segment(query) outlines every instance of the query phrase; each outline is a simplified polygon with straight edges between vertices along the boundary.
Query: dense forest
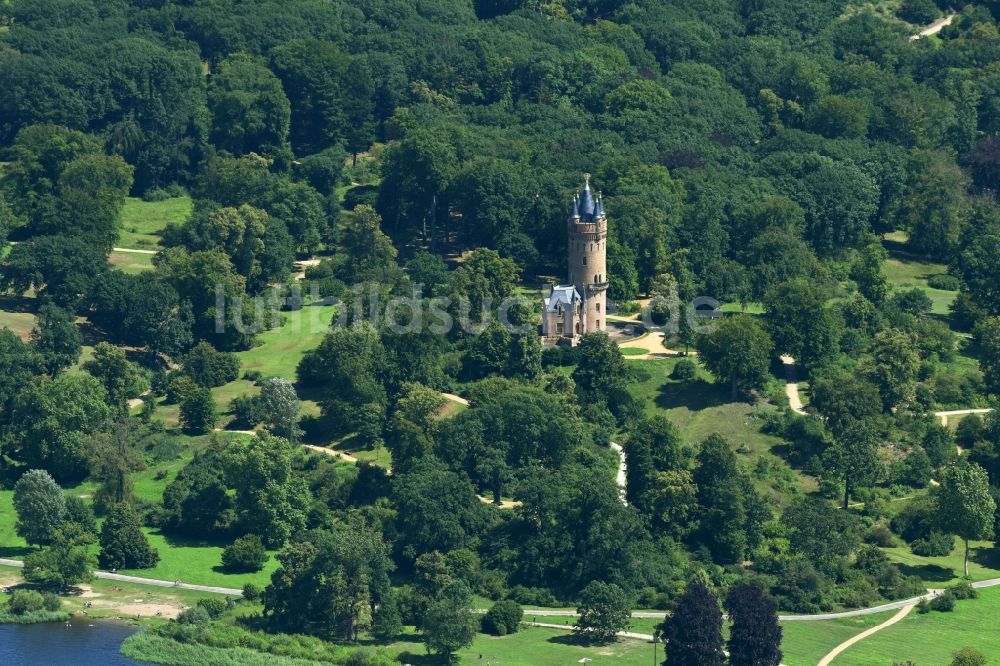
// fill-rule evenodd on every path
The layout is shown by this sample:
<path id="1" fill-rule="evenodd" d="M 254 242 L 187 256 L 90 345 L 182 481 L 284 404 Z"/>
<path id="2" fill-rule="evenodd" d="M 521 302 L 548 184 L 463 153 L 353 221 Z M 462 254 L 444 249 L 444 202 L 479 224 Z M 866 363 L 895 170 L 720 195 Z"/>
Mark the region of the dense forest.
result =
<path id="1" fill-rule="evenodd" d="M 154 567 L 158 557 L 138 528 L 228 544 L 229 570 L 259 571 L 271 552 L 280 563 L 261 596 L 267 629 L 352 641 L 367 633 L 389 639 L 405 624 L 427 628 L 428 648 L 448 655 L 469 642 L 455 636 L 472 595 L 547 606 L 605 595 L 634 607 L 665 609 L 692 595 L 751 598 L 762 588 L 783 611 L 813 612 L 914 596 L 925 586 L 883 550 L 903 541 L 918 555 L 946 555 L 956 543 L 992 538 L 1000 485 L 1000 418 L 970 416 L 955 429 L 941 425 L 934 410 L 994 406 L 1000 378 L 1000 5 L 903 0 L 894 14 L 846 0 L 560 0 L 529 4 L 516 0 L 13 0 L 0 4 L 0 229 L 3 308 L 34 314 L 30 336 L 0 328 L 0 442 L 4 488 L 41 493 L 91 481 L 93 501 L 54 501 L 50 524 L 17 532 L 38 546 L 26 571 L 40 582 L 72 582 L 65 565 L 99 549 L 101 567 Z M 642 307 L 667 330 L 664 345 L 698 351 L 672 364 L 668 391 L 716 381 L 712 401 L 760 406 L 738 424 L 778 441 L 771 457 L 756 457 L 726 423 L 694 440 L 639 389 L 664 368 L 629 360 L 607 335 L 586 336 L 577 347 L 541 349 L 534 287 L 566 274 L 566 217 L 586 172 L 609 212 L 608 295 L 624 316 Z M 329 331 L 281 376 L 241 373 L 241 358 L 298 311 L 337 300 L 344 316 L 365 283 L 366 296 L 414 296 L 421 311 L 437 297 L 480 305 L 528 292 L 510 314 L 531 331 L 509 331 L 490 315 L 474 315 L 476 328 L 396 334 L 390 322 L 355 321 Z M 191 211 L 161 230 L 148 270 L 129 273 L 108 262 L 124 238 L 125 201 L 160 202 L 190 197 Z M 683 303 L 710 296 L 731 308 L 709 331 L 692 332 Z M 153 499 L 134 492 L 132 475 L 164 460 L 183 461 Z M 298 446 L 347 440 L 381 460 L 349 463 Z M 887 269 L 898 258 L 940 267 L 920 285 L 898 286 Z M 785 355 L 808 384 L 807 409 L 790 409 L 783 387 Z M 248 440 L 212 436 L 222 411 L 258 435 Z M 621 442 L 629 471 L 622 501 L 611 442 Z M 909 39 L 921 26 L 951 12 L 955 19 L 931 38 Z M 219 404 L 218 388 L 245 379 L 253 389 Z M 467 404 L 446 416 L 444 393 L 461 393 Z"/>

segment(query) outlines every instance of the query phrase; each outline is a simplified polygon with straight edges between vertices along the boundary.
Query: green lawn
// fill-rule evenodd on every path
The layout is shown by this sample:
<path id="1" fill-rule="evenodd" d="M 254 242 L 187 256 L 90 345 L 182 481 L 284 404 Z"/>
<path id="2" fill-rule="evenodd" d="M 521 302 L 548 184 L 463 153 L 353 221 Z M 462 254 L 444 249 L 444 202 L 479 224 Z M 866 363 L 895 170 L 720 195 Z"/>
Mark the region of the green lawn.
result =
<path id="1" fill-rule="evenodd" d="M 118 243 L 119 247 L 139 249 L 156 249 L 160 234 L 169 222 L 181 223 L 189 216 L 192 209 L 192 200 L 188 197 L 178 197 L 156 202 L 146 202 L 139 198 L 129 197 L 126 202 L 122 212 L 122 232 Z"/>
<path id="2" fill-rule="evenodd" d="M 283 377 L 291 381 L 295 381 L 295 369 L 302 357 L 309 351 L 317 347 L 329 330 L 335 307 L 331 305 L 324 306 L 307 306 L 297 311 L 281 313 L 284 319 L 283 325 L 273 330 L 266 331 L 258 335 L 259 345 L 249 350 L 238 353 L 242 368 L 260 371 L 266 377 Z"/>
<path id="3" fill-rule="evenodd" d="M 909 660 L 921 666 L 951 663 L 954 653 L 964 647 L 971 647 L 985 654 L 991 664 L 1000 660 L 1000 634 L 997 630 L 997 619 L 1000 615 L 1000 588 L 988 588 L 979 591 L 980 597 L 974 600 L 958 601 L 955 610 L 949 613 L 932 612 L 927 614 L 912 612 L 900 622 L 856 644 L 844 652 L 838 663 L 860 666 L 880 666 Z"/>
<path id="4" fill-rule="evenodd" d="M 894 611 L 867 616 L 821 621 L 805 621 L 785 622 L 781 625 L 783 634 L 782 647 L 783 654 L 782 663 L 788 666 L 814 666 L 824 656 L 841 643 L 869 628 L 878 625 L 892 616 Z M 843 664 L 854 663 L 843 659 Z M 887 666 L 892 660 L 884 662 L 883 666 Z"/>
<path id="5" fill-rule="evenodd" d="M 963 574 L 964 547 L 957 538 L 956 546 L 950 555 L 938 557 L 923 557 L 913 554 L 908 547 L 904 546 L 885 549 L 891 560 L 899 564 L 903 574 L 919 576 L 928 587 L 937 588 L 945 587 L 959 581 Z M 970 560 L 970 579 L 974 581 L 996 578 L 1000 578 L 1000 549 L 993 548 L 993 542 L 983 541 L 972 541 L 973 550 Z"/>
<path id="6" fill-rule="evenodd" d="M 931 276 L 947 273 L 947 267 L 942 264 L 922 261 L 901 251 L 892 251 L 884 267 L 886 277 L 895 289 L 908 289 L 916 287 L 925 291 L 932 303 L 932 313 L 940 315 L 947 315 L 949 306 L 957 295 L 957 292 L 935 289 L 928 286 L 927 281 Z"/>
<path id="7" fill-rule="evenodd" d="M 0 310 L 0 329 L 8 328 L 23 340 L 27 340 L 35 324 L 36 316 L 30 312 L 20 312 L 16 311 Z"/>
<path id="8" fill-rule="evenodd" d="M 17 535 L 14 528 L 16 517 L 13 506 L 13 490 L 0 490 L 0 557 L 21 557 L 27 552 L 29 548 L 23 538 Z"/>
<path id="9" fill-rule="evenodd" d="M 153 255 L 147 254 L 118 252 L 112 251 L 108 258 L 108 261 L 110 265 L 126 273 L 133 274 L 138 274 L 147 271 L 153 270 L 152 260 Z"/>
<path id="10" fill-rule="evenodd" d="M 560 666 L 580 663 L 580 659 L 588 659 L 592 666 L 612 664 L 623 666 L 646 666 L 653 662 L 653 644 L 642 641 L 623 639 L 606 646 L 588 646 L 578 644 L 570 632 L 554 629 L 524 627 L 515 634 L 501 637 L 478 634 L 472 646 L 458 652 L 459 664 L 476 664 L 483 666 Z M 425 647 L 418 635 L 410 634 L 405 638 L 390 645 L 387 651 L 398 656 L 401 662 L 419 666 L 429 666 L 439 662 L 427 656 Z M 662 659 L 663 645 L 657 645 L 658 654 Z"/>
<path id="11" fill-rule="evenodd" d="M 269 583 L 270 575 L 278 566 L 273 552 L 261 572 L 250 574 L 231 574 L 221 571 L 221 554 L 226 543 L 191 540 L 164 536 L 158 529 L 143 528 L 152 546 L 158 550 L 160 557 L 159 563 L 154 568 L 137 570 L 120 570 L 119 573 L 142 577 L 169 580 L 181 580 L 186 583 L 209 585 L 236 588 L 241 588 L 246 582 L 252 582 L 262 587 Z"/>
<path id="12" fill-rule="evenodd" d="M 669 374 L 680 359 L 672 358 L 661 360 L 626 360 L 626 364 L 648 374 L 648 378 L 629 384 L 629 390 L 632 395 L 645 403 L 647 414 L 664 413 L 678 427 L 685 443 L 696 444 L 713 433 L 718 433 L 731 442 L 742 459 L 753 468 L 759 464 L 777 471 L 787 466 L 778 454 L 784 443 L 778 438 L 761 432 L 763 414 L 776 408 L 764 402 L 754 405 L 744 402 L 730 402 L 729 389 L 712 383 L 710 373 L 699 366 L 697 378 L 689 383 L 670 379 Z M 794 473 L 786 482 L 778 480 L 777 484 L 794 485 L 805 492 L 815 489 L 815 479 Z M 755 478 L 759 489 L 764 490 L 769 485 Z"/>

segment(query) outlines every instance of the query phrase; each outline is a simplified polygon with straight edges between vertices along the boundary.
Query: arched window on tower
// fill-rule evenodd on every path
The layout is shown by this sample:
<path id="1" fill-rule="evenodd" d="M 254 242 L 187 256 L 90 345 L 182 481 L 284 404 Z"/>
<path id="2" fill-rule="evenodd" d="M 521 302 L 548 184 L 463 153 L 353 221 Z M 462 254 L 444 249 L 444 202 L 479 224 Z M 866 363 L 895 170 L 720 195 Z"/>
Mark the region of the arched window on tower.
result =
<path id="1" fill-rule="evenodd" d="M 584 256 L 582 258 L 582 265 L 586 266 L 587 262 L 587 258 L 588 257 Z"/>

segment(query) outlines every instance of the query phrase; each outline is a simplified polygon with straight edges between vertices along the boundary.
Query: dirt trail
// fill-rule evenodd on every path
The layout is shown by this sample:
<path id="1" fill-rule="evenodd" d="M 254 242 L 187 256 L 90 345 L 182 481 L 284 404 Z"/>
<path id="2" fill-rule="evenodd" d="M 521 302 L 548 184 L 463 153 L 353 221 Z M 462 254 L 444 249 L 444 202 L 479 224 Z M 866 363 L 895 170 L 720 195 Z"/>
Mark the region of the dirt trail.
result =
<path id="1" fill-rule="evenodd" d="M 358 458 L 348 453 L 341 451 L 316 445 L 307 444 L 303 444 L 304 447 L 323 454 L 339 458 L 347 462 L 354 463 L 358 462 Z"/>
<path id="2" fill-rule="evenodd" d="M 936 34 L 942 30 L 945 27 L 951 24 L 956 16 L 956 14 L 951 14 L 951 15 L 941 18 L 922 29 L 920 32 L 910 37 L 911 41 L 919 40 L 921 38 Z"/>
<path id="3" fill-rule="evenodd" d="M 915 606 L 911 605 L 903 608 L 885 622 L 860 633 L 837 646 L 819 661 L 818 666 L 829 666 L 837 656 L 855 644 L 882 630 L 891 626 L 905 618 L 913 609 Z"/>
<path id="4" fill-rule="evenodd" d="M 806 414 L 802 403 L 796 376 L 795 359 L 787 355 L 782 355 L 781 359 L 784 365 L 786 377 L 786 384 L 785 391 L 789 401 L 789 405 L 792 410 L 800 414 Z"/>

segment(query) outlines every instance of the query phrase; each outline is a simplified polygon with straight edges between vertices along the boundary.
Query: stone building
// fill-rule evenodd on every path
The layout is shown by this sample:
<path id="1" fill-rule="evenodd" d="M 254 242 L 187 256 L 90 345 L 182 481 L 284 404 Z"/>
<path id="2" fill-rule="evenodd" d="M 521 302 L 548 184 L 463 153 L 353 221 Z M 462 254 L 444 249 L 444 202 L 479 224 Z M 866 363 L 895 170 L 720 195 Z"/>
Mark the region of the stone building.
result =
<path id="1" fill-rule="evenodd" d="M 574 345 L 581 334 L 604 331 L 606 327 L 606 292 L 608 284 L 606 270 L 607 220 L 601 196 L 592 194 L 589 183 L 589 174 L 585 174 L 585 180 L 582 193 L 573 197 L 571 213 L 567 223 L 568 284 L 551 286 L 543 297 L 542 333 L 547 342 L 567 341 Z"/>

